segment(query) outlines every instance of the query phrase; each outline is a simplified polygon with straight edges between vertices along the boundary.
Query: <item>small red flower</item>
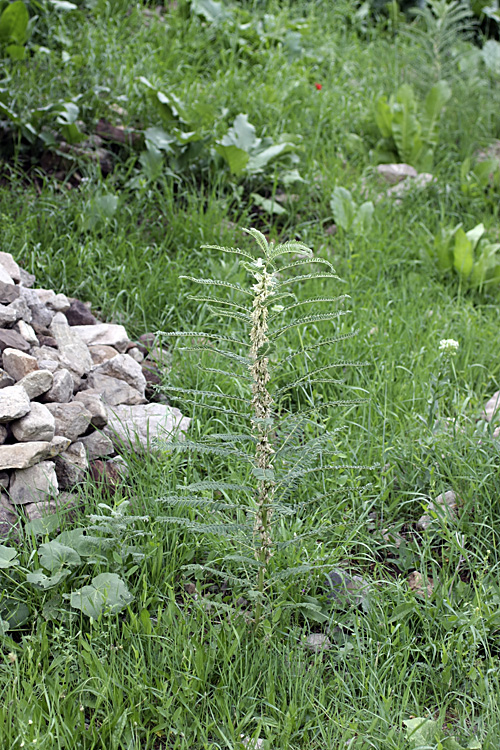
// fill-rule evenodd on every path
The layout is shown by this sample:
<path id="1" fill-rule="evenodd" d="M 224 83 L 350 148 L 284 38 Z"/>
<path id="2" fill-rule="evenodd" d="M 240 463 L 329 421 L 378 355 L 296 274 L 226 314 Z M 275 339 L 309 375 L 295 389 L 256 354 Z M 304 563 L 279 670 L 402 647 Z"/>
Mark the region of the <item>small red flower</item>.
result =
<path id="1" fill-rule="evenodd" d="M 322 90 L 322 84 L 318 83 L 314 83 L 315 87 L 318 91 Z"/>

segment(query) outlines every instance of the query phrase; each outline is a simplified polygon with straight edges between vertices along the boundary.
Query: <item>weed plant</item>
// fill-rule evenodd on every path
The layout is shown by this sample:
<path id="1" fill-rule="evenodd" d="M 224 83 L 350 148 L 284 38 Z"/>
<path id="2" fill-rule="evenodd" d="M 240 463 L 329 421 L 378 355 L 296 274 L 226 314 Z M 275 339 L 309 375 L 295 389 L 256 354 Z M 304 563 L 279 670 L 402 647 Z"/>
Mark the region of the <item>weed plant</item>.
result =
<path id="1" fill-rule="evenodd" d="M 165 151 L 157 174 L 147 176 L 140 158 L 146 146 L 101 145 L 112 152 L 113 171 L 104 179 L 94 161 L 79 159 L 61 174 L 41 172 L 40 151 L 1 124 L 0 247 L 37 275 L 38 285 L 90 300 L 103 318 L 125 323 L 131 336 L 150 330 L 204 331 L 213 321 L 193 282 L 179 282 L 179 274 L 212 279 L 221 269 L 213 253 L 200 245 L 236 245 L 240 226 L 255 226 L 274 242 L 300 241 L 334 265 L 353 304 L 359 335 L 342 342 L 345 360 L 369 359 L 371 368 L 342 372 L 343 386 L 371 402 L 328 415 L 343 462 L 382 466 L 361 479 L 348 468 L 323 487 L 311 476 L 294 490 L 305 510 L 273 528 L 277 544 L 270 564 L 283 571 L 306 564 L 311 570 L 286 577 L 268 591 L 268 601 L 288 606 L 265 608 L 258 635 L 242 614 L 256 605 L 242 603 L 239 617 L 226 610 L 240 588 L 229 591 L 221 570 L 250 582 L 241 591 L 256 589 L 256 567 L 228 561 L 228 537 L 194 534 L 179 523 L 166 525 L 157 498 L 179 494 L 179 483 L 241 481 L 241 467 L 227 456 L 171 454 L 128 457 L 129 477 L 115 498 L 89 486 L 81 487 L 82 511 L 74 523 L 86 529 L 112 512 L 135 519 L 119 534 L 110 557 L 79 568 L 79 587 L 100 573 L 113 572 L 123 579 L 134 598 L 126 610 L 93 619 L 27 584 L 18 587 L 31 619 L 3 636 L 0 663 L 0 742 L 6 747 L 138 750 L 243 748 L 243 740 L 261 738 L 265 747 L 413 750 L 405 721 L 435 719 L 438 729 L 426 743 L 496 750 L 500 744 L 498 581 L 499 562 L 498 507 L 498 446 L 491 426 L 478 419 L 485 401 L 498 389 L 500 368 L 494 348 L 500 320 L 495 290 L 464 289 L 457 276 L 440 277 L 425 250 L 443 226 L 484 227 L 494 243 L 499 208 L 494 187 L 471 195 L 462 190 L 461 164 L 499 137 L 497 78 L 460 38 L 458 57 L 446 53 L 437 67 L 403 32 L 404 19 L 380 27 L 357 14 L 359 3 L 265 2 L 230 5 L 232 21 L 211 21 L 172 3 L 157 13 L 148 6 L 98 0 L 67 12 L 50 10 L 24 61 L 5 61 L 1 75 L 2 100 L 27 119 L 35 109 L 63 101 L 79 106 L 78 127 L 91 135 L 100 117 L 143 134 L 148 127 L 165 127 L 139 79 L 143 76 L 181 100 L 186 118 L 207 145 L 179 171 Z M 413 191 L 396 206 L 373 177 L 373 105 L 376 97 L 422 81 L 419 100 L 443 69 L 452 91 L 442 121 L 432 169 L 438 182 L 426 191 Z M 222 140 L 240 113 L 246 114 L 258 137 L 294 143 L 301 180 L 286 185 L 275 162 L 261 175 L 232 175 L 224 160 L 210 160 L 210 145 Z M 165 376 L 166 385 L 239 394 L 231 378 L 202 370 L 187 352 Z M 368 608 L 334 602 L 326 594 L 318 564 L 372 582 Z M 348 190 L 357 206 L 370 199 L 376 205 L 369 232 L 335 231 L 330 200 L 338 187 Z M 429 404 L 441 363 L 440 340 L 459 341 L 451 387 L 440 392 L 438 408 L 442 429 L 428 428 Z M 200 442 L 235 428 L 235 420 L 194 406 L 189 440 Z M 431 499 L 452 488 L 460 499 L 457 516 L 437 515 L 426 532 L 416 524 Z M 46 528 L 22 542 L 17 554 L 22 567 L 32 570 L 41 544 L 54 540 L 59 531 Z M 335 400 L 339 386 L 323 383 L 321 389 L 298 388 L 286 408 L 309 408 L 314 400 Z M 300 327 L 277 341 L 276 364 L 303 347 Z M 298 378 L 332 361 L 325 348 L 297 363 Z M 244 274 L 228 255 L 220 277 L 244 283 Z M 410 589 L 407 578 L 416 571 L 433 590 L 429 597 Z M 329 637 L 331 648 L 314 652 L 305 643 L 311 632 Z M 201 524 L 214 521 L 200 506 L 176 514 Z M 244 334 L 242 323 L 217 322 L 218 335 Z M 115 212 L 102 212 L 96 195 L 118 198 Z M 310 296 L 329 296 L 321 279 L 308 281 Z M 121 543 L 134 544 L 142 560 L 122 556 Z M 286 209 L 279 215 L 264 208 L 278 203 Z M 13 592 L 4 576 L 2 601 Z M 323 329 L 313 324 L 308 335 L 320 337 Z M 258 206 L 252 192 L 271 202 Z M 60 530 L 75 530 L 63 517 Z M 60 590 L 71 593 L 71 579 Z"/>

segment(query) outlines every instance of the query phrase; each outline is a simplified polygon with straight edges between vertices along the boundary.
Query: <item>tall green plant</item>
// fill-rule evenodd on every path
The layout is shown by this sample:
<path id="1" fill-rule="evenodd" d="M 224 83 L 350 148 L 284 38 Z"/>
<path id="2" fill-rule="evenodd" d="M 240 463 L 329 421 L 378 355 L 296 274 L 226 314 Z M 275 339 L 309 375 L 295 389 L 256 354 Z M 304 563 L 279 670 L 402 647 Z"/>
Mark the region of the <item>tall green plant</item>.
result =
<path id="1" fill-rule="evenodd" d="M 286 517 L 302 509 L 293 494 L 299 481 L 318 472 L 320 476 L 343 466 L 338 460 L 332 463 L 332 457 L 341 457 L 334 432 L 328 432 L 318 414 L 343 404 L 359 403 L 359 399 L 347 400 L 339 398 L 304 409 L 291 410 L 290 403 L 298 401 L 297 390 L 308 386 L 311 393 L 318 384 L 340 385 L 341 381 L 332 377 L 332 371 L 358 363 L 333 361 L 299 376 L 295 374 L 297 358 L 314 356 L 321 347 L 329 348 L 353 334 L 336 330 L 334 334 L 284 356 L 278 352 L 282 337 L 293 329 L 298 329 L 302 340 L 307 328 L 339 322 L 349 311 L 342 306 L 348 295 L 299 298 L 289 289 L 314 279 L 339 280 L 328 260 L 313 257 L 312 251 L 301 242 L 271 243 L 256 229 L 245 230 L 256 240 L 259 252 L 257 258 L 247 250 L 215 246 L 205 248 L 232 254 L 250 278 L 249 288 L 226 280 L 184 277 L 197 284 L 213 288 L 217 294 L 193 296 L 194 300 L 207 304 L 218 320 L 229 319 L 234 326 L 246 330 L 245 339 L 233 334 L 220 334 L 220 322 L 214 332 L 174 332 L 166 335 L 195 340 L 191 346 L 180 348 L 185 352 L 208 352 L 210 357 L 221 357 L 230 363 L 230 369 L 202 366 L 202 371 L 215 374 L 236 386 L 234 393 L 227 390 L 206 391 L 172 386 L 170 390 L 190 403 L 238 423 L 238 431 L 207 436 L 202 442 L 182 441 L 169 443 L 169 450 L 208 454 L 244 464 L 240 481 L 220 481 L 210 479 L 179 486 L 180 494 L 160 499 L 171 506 L 228 511 L 232 520 L 218 516 L 210 525 L 189 517 L 169 516 L 164 520 L 188 527 L 193 531 L 220 534 L 236 542 L 236 555 L 228 555 L 226 559 L 247 568 L 256 569 L 256 582 L 249 594 L 255 598 L 255 622 L 260 621 L 265 603 L 265 594 L 273 581 L 298 571 L 272 571 L 272 557 L 281 544 L 275 528 Z M 228 580 L 248 587 L 248 582 L 234 575 Z M 301 315 L 303 306 L 313 306 L 311 314 Z M 241 547 L 253 550 L 253 558 L 241 553 Z M 282 261 L 286 254 L 295 256 L 289 264 Z M 316 312 L 317 307 L 327 305 L 327 312 Z M 283 319 L 288 313 L 293 317 L 288 323 Z"/>

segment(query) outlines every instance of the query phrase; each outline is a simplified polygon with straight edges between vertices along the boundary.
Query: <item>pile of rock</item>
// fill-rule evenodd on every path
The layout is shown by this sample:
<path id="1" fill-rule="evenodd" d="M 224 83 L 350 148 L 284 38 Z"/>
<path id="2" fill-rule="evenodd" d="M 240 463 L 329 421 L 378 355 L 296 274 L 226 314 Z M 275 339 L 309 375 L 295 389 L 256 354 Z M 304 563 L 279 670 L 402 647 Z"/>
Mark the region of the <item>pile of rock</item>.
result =
<path id="1" fill-rule="evenodd" d="M 101 462 L 117 455 L 124 446 L 148 450 L 154 437 L 186 430 L 190 422 L 178 410 L 163 403 L 148 403 L 148 384 L 159 380 L 154 361 L 163 354 L 152 346 L 151 338 L 146 338 L 147 347 L 131 342 L 123 325 L 100 323 L 83 302 L 49 290 L 33 288 L 35 278 L 21 269 L 10 254 L 0 252 L 0 505 L 0 537 L 5 538 L 20 519 L 19 508 L 23 506 L 25 518 L 32 519 L 72 502 L 69 490 L 82 481 L 94 462 Z"/>

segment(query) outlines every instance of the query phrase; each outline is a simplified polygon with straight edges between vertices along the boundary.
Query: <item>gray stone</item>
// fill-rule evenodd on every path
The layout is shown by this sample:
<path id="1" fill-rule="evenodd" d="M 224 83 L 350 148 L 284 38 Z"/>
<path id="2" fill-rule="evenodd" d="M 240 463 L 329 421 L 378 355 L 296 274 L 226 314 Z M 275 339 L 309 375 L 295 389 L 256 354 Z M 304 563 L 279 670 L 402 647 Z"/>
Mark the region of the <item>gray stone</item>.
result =
<path id="1" fill-rule="evenodd" d="M 103 431 L 111 438 L 116 446 L 124 445 L 136 448 L 141 447 L 147 450 L 151 450 L 154 440 L 158 438 L 166 440 L 175 436 L 181 436 L 189 427 L 190 419 L 183 416 L 178 409 L 164 404 L 151 403 L 150 404 L 130 406 L 124 405 L 118 405 L 108 409 L 108 424 Z"/>
<path id="2" fill-rule="evenodd" d="M 8 489 L 10 479 L 10 475 L 9 472 L 5 471 L 1 471 L 0 474 L 0 487 L 5 488 L 3 489 Z"/>
<path id="3" fill-rule="evenodd" d="M 3 445 L 7 439 L 8 435 L 8 431 L 6 427 L 2 424 L 0 424 L 0 445 Z"/>
<path id="4" fill-rule="evenodd" d="M 36 281 L 36 277 L 22 268 L 20 268 L 20 283 L 23 287 L 28 288 L 32 287 Z"/>
<path id="5" fill-rule="evenodd" d="M 14 282 L 12 278 L 4 266 L 0 264 L 0 281 L 1 281 L 6 284 L 14 284 Z"/>
<path id="6" fill-rule="evenodd" d="M 28 324 L 32 322 L 33 318 L 33 314 L 26 301 L 23 297 L 20 297 L 8 305 L 8 309 L 12 311 L 16 316 L 16 320 L 22 320 Z"/>
<path id="7" fill-rule="evenodd" d="M 9 329 L 0 329 L 0 349 L 2 352 L 7 348 L 14 348 L 26 352 L 30 351 L 30 346 L 26 340 L 17 332 Z"/>
<path id="8" fill-rule="evenodd" d="M 32 326 L 28 323 L 23 320 L 19 320 L 16 324 L 14 328 L 27 342 L 29 344 L 33 346 L 39 346 L 39 341 Z"/>
<path id="9" fill-rule="evenodd" d="M 57 370 L 61 368 L 58 352 L 56 349 L 46 346 L 32 347 L 32 355 L 36 357 L 40 369 L 46 369 L 53 373 Z"/>
<path id="10" fill-rule="evenodd" d="M 418 173 L 416 169 L 408 164 L 400 163 L 379 164 L 376 169 L 379 175 L 384 178 L 386 182 L 393 185 L 398 183 L 407 178 L 416 178 Z"/>
<path id="11" fill-rule="evenodd" d="M 59 487 L 64 489 L 75 485 L 83 480 L 88 467 L 87 452 L 82 442 L 78 441 L 71 444 L 67 450 L 55 458 L 55 464 Z"/>
<path id="12" fill-rule="evenodd" d="M 71 326 L 80 325 L 94 325 L 99 322 L 91 312 L 90 305 L 74 298 L 70 300 L 70 307 L 66 313 L 67 320 Z"/>
<path id="13" fill-rule="evenodd" d="M 51 334 L 57 342 L 60 362 L 65 367 L 71 372 L 76 385 L 75 375 L 79 379 L 85 374 L 89 372 L 93 364 L 87 345 L 82 340 L 80 336 L 75 331 L 75 327 L 70 327 L 63 313 L 58 312 L 54 317 L 50 327 Z"/>
<path id="14" fill-rule="evenodd" d="M 55 456 L 66 449 L 71 441 L 65 437 L 55 436 L 51 442 L 39 442 L 19 443 L 12 445 L 0 445 L 0 471 L 11 469 L 22 469 L 30 467 L 39 462 Z"/>
<path id="15" fill-rule="evenodd" d="M 18 318 L 16 311 L 7 306 L 0 304 L 0 326 L 6 328 L 12 327 L 16 322 Z"/>
<path id="16" fill-rule="evenodd" d="M 32 314 L 32 322 L 34 327 L 44 328 L 48 328 L 50 325 L 54 316 L 54 312 L 50 310 L 40 302 L 35 290 L 22 286 L 20 288 L 21 296 L 26 302 Z"/>
<path id="17" fill-rule="evenodd" d="M 122 325 L 100 323 L 96 325 L 83 325 L 73 326 L 72 328 L 88 346 L 93 345 L 107 345 L 115 347 L 120 352 L 124 352 L 129 344 L 129 338 L 125 329 Z"/>
<path id="18" fill-rule="evenodd" d="M 11 284 L 7 284 L 4 282 L 0 281 L 0 303 L 4 305 L 8 305 L 9 304 L 19 297 L 20 293 L 19 287 L 15 285 Z"/>
<path id="19" fill-rule="evenodd" d="M 91 425 L 96 428 L 101 429 L 107 424 L 108 420 L 107 410 L 99 392 L 93 389 L 88 389 L 88 390 L 77 393 L 74 398 L 75 401 L 79 401 L 84 404 L 84 405 L 92 415 L 91 421 Z"/>
<path id="20" fill-rule="evenodd" d="M 7 495 L 2 492 L 0 495 L 0 539 L 3 540 L 7 539 L 12 533 L 18 524 L 18 518 L 13 505 L 8 499 Z"/>
<path id="21" fill-rule="evenodd" d="M 0 422 L 8 422 L 21 417 L 28 413 L 30 409 L 30 400 L 24 388 L 18 385 L 8 386 L 0 390 Z"/>
<path id="22" fill-rule="evenodd" d="M 50 309 L 56 312 L 66 312 L 70 307 L 70 302 L 66 295 L 62 294 L 56 294 L 53 290 L 39 289 L 35 289 L 41 303 Z"/>
<path id="23" fill-rule="evenodd" d="M 48 370 L 35 370 L 29 373 L 18 382 L 18 385 L 24 388 L 31 400 L 35 399 L 45 393 L 51 388 L 53 381 L 53 374 Z"/>
<path id="24" fill-rule="evenodd" d="M 306 647 L 310 650 L 314 652 L 319 652 L 329 650 L 332 646 L 330 639 L 325 634 L 319 633 L 312 633 L 306 638 L 305 643 Z"/>
<path id="25" fill-rule="evenodd" d="M 117 378 L 107 376 L 95 371 L 89 374 L 87 382 L 89 387 L 102 393 L 102 399 L 106 404 L 115 406 L 121 404 L 141 404 L 146 402 L 145 395 L 129 385 L 124 381 Z"/>
<path id="26" fill-rule="evenodd" d="M 92 415 L 81 402 L 74 401 L 69 403 L 47 403 L 46 406 L 55 418 L 55 434 L 66 437 L 72 442 L 74 441 L 88 429 Z"/>
<path id="27" fill-rule="evenodd" d="M 489 422 L 500 415 L 500 391 L 498 391 L 486 402 L 483 413 L 481 415 L 482 418 Z"/>
<path id="28" fill-rule="evenodd" d="M 16 470 L 13 474 L 9 488 L 10 501 L 17 505 L 36 502 L 44 502 L 48 497 L 58 495 L 58 483 L 55 468 L 55 464 L 51 461 L 43 461 L 26 469 Z"/>
<path id="29" fill-rule="evenodd" d="M 5 387 L 14 385 L 15 383 L 14 379 L 9 375 L 2 369 L 0 369 L 0 389 Z"/>
<path id="30" fill-rule="evenodd" d="M 0 263 L 10 276 L 12 280 L 18 283 L 21 282 L 21 270 L 19 266 L 11 254 L 0 250 Z"/>
<path id="31" fill-rule="evenodd" d="M 53 380 L 51 388 L 45 393 L 42 399 L 43 402 L 67 403 L 72 400 L 73 392 L 73 378 L 69 370 L 63 368 L 55 372 L 53 376 Z"/>
<path id="32" fill-rule="evenodd" d="M 53 439 L 55 432 L 55 419 L 47 407 L 40 403 L 36 402 L 31 402 L 31 407 L 30 412 L 23 417 L 12 422 L 11 426 L 12 432 L 16 440 L 20 442 L 45 441 L 49 442 Z"/>
<path id="33" fill-rule="evenodd" d="M 110 455 L 114 453 L 114 447 L 112 441 L 108 436 L 101 432 L 96 431 L 87 436 L 81 438 L 81 442 L 85 449 L 89 461 L 105 456 Z"/>
<path id="34" fill-rule="evenodd" d="M 361 605 L 365 606 L 367 601 L 370 585 L 361 576 L 355 575 L 351 577 L 344 570 L 338 569 L 330 572 L 326 578 L 325 585 L 328 590 L 327 598 L 332 602 L 335 602 L 344 607 L 350 604 Z"/>
<path id="35" fill-rule="evenodd" d="M 89 346 L 89 351 L 91 355 L 94 365 L 98 365 L 102 363 L 111 358 L 115 357 L 118 352 L 114 347 L 105 345 L 96 345 L 92 346 Z"/>
<path id="36" fill-rule="evenodd" d="M 434 500 L 429 502 L 427 506 L 427 510 L 433 512 L 438 516 L 447 516 L 452 519 L 456 517 L 457 513 L 456 513 L 458 506 L 457 497 L 454 491 L 450 490 L 437 496 Z M 418 528 L 425 530 L 432 524 L 435 519 L 427 513 L 420 517 L 416 524 Z"/>
<path id="37" fill-rule="evenodd" d="M 3 365 L 4 369 L 14 380 L 19 381 L 28 374 L 39 369 L 37 358 L 16 349 L 8 348 L 3 351 Z"/>
<path id="38" fill-rule="evenodd" d="M 139 349 L 138 347 L 133 347 L 127 350 L 127 354 L 133 358 L 134 360 L 140 364 L 142 363 L 144 359 L 144 355 L 143 354 Z"/>
<path id="39" fill-rule="evenodd" d="M 31 521 L 53 515 L 66 512 L 77 505 L 77 497 L 73 494 L 69 492 L 60 492 L 56 499 L 46 499 L 45 501 L 25 504 L 23 507 L 24 512 L 29 521 Z"/>
<path id="40" fill-rule="evenodd" d="M 140 364 L 127 354 L 117 354 L 116 356 L 95 367 L 92 371 L 92 375 L 103 375 L 121 380 L 125 382 L 140 393 L 143 398 L 146 385 L 146 379 L 143 374 Z"/>

